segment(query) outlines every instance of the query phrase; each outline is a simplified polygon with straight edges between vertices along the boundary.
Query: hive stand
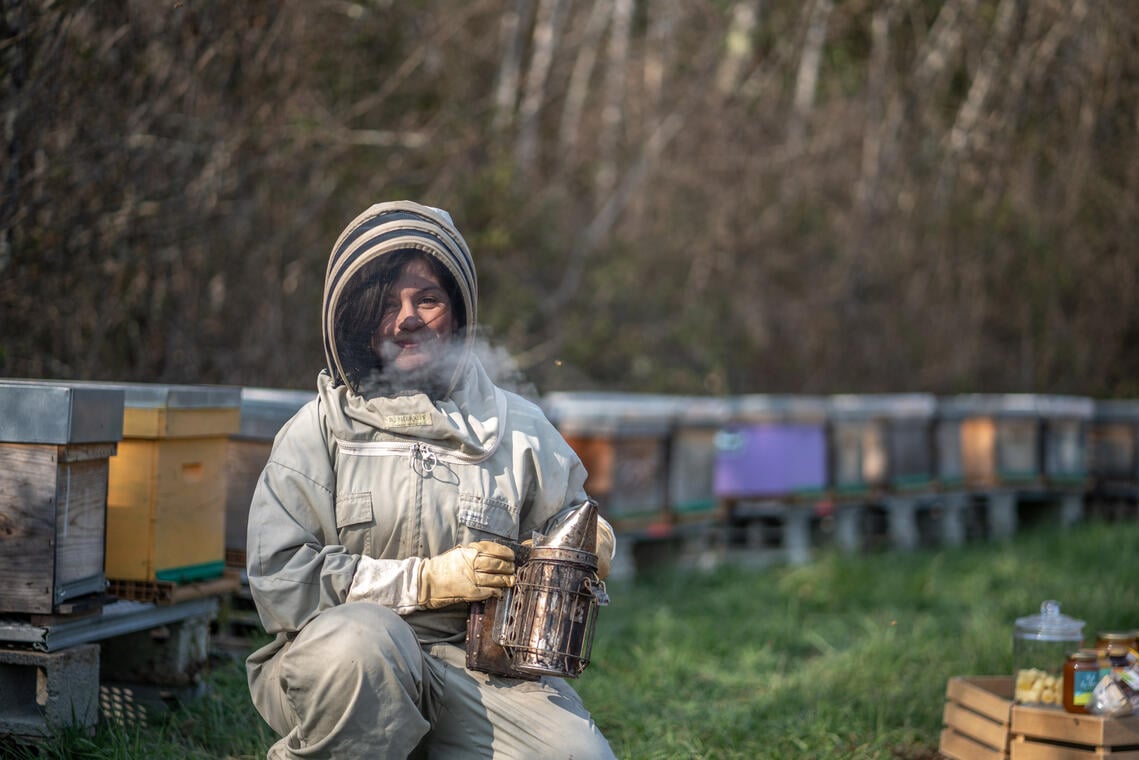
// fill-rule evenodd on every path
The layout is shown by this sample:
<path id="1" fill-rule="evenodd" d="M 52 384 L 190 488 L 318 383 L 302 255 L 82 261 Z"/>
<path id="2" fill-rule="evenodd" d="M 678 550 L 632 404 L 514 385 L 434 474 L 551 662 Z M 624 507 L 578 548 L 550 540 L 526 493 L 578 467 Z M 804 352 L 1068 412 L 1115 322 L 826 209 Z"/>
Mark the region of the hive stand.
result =
<path id="1" fill-rule="evenodd" d="M 100 651 L 96 644 L 85 644 L 54 652 L 0 648 L 0 737 L 46 738 L 59 727 L 72 726 L 92 732 L 98 720 Z"/>
<path id="2" fill-rule="evenodd" d="M 167 606 L 121 600 L 105 606 L 101 614 L 37 624 L 22 618 L 0 618 L 0 722 L 0 734 L 33 739 L 45 737 L 64 725 L 92 729 L 97 722 L 101 702 L 105 718 L 121 721 L 127 710 L 139 718 L 161 706 L 156 702 L 122 705 L 123 694 L 144 693 L 144 687 L 161 700 L 192 693 L 199 685 L 200 673 L 206 665 L 209 625 L 218 611 L 218 599 L 206 597 Z"/>

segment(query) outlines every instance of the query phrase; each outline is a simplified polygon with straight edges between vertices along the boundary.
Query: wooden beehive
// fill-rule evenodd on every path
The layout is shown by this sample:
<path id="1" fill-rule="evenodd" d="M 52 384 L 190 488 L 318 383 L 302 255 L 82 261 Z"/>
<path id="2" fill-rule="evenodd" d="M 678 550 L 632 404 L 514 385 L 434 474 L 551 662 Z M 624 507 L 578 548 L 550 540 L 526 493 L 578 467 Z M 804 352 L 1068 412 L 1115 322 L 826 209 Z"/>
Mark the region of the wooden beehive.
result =
<path id="1" fill-rule="evenodd" d="M 689 523 L 718 518 L 720 507 L 714 485 L 717 438 L 730 418 L 731 403 L 727 399 L 714 397 L 675 397 L 676 414 L 671 436 L 668 457 L 668 495 L 670 514 L 678 523 Z"/>
<path id="2" fill-rule="evenodd" d="M 942 755 L 955 760 L 1007 760 L 1009 756 L 1010 727 L 1013 702 L 1013 682 L 1011 677 L 999 676 L 955 676 L 948 681 L 946 692 L 946 700 L 943 712 L 943 729 L 940 736 L 939 750 Z"/>
<path id="3" fill-rule="evenodd" d="M 1088 431 L 1089 475 L 1099 488 L 1121 487 L 1130 488 L 1139 483 L 1139 400 L 1096 400 L 1094 404 L 1093 418 L 1090 422 Z"/>
<path id="4" fill-rule="evenodd" d="M 618 530 L 655 530 L 671 525 L 668 509 L 668 449 L 674 406 L 660 398 L 630 394 L 552 393 L 544 399 L 547 414 L 583 462 L 588 473 L 585 487 L 590 496 L 598 501 L 603 516 Z"/>
<path id="5" fill-rule="evenodd" d="M 1093 411 L 1093 401 L 1082 397 L 1023 394 L 992 395 L 976 394 L 943 399 L 939 404 L 939 471 L 944 482 L 956 480 L 972 487 L 1009 487 L 1032 486 L 1081 487 L 1087 480 L 1086 433 Z"/>
<path id="6" fill-rule="evenodd" d="M 911 491 L 931 488 L 936 477 L 933 437 L 936 400 L 932 395 L 916 394 L 840 395 L 829 398 L 829 415 L 833 468 L 831 473 L 832 485 L 837 493 L 863 493 L 869 491 Z"/>
<path id="7" fill-rule="evenodd" d="M 176 584 L 221 577 L 225 563 L 224 532 L 225 521 L 227 441 L 239 429 L 240 389 L 215 386 L 124 384 L 116 386 L 124 391 L 123 438 L 116 455 L 110 459 L 106 572 L 117 595 L 146 600 L 155 584 Z"/>
<path id="8" fill-rule="evenodd" d="M 729 511 L 735 502 L 754 500 L 772 500 L 788 501 L 821 499 L 828 489 L 827 403 L 824 398 L 804 396 L 778 396 L 755 394 L 735 398 L 730 413 L 730 420 L 718 436 L 714 478 L 714 486 L 717 496 L 727 502 Z"/>
<path id="9" fill-rule="evenodd" d="M 1038 396 L 1036 400 L 1038 412 L 1043 422 L 1043 471 L 1045 483 L 1052 488 L 1084 488 L 1089 482 L 1088 470 L 1087 431 L 1094 414 L 1094 402 L 1088 398 L 1068 396 Z"/>
<path id="10" fill-rule="evenodd" d="M 0 381 L 0 528 L 4 549 L 0 554 L 0 612 L 35 614 L 66 614 L 100 608 L 106 584 L 104 569 L 109 464 L 122 433 L 123 397 L 122 391 L 73 387 L 58 382 Z"/>
<path id="11" fill-rule="evenodd" d="M 232 567 L 244 567 L 245 563 L 248 512 L 256 484 L 268 460 L 276 434 L 285 423 L 295 415 L 304 404 L 315 398 L 315 392 L 310 392 L 260 388 L 242 388 L 241 393 L 240 429 L 229 440 L 227 447 L 225 541 L 226 564 Z"/>
<path id="12" fill-rule="evenodd" d="M 972 394 L 941 399 L 938 409 L 938 474 L 943 484 L 961 484 L 976 488 L 987 488 L 1040 484 L 1043 475 L 1041 418 L 1036 407 L 1035 397 L 1027 394 L 990 395 Z"/>

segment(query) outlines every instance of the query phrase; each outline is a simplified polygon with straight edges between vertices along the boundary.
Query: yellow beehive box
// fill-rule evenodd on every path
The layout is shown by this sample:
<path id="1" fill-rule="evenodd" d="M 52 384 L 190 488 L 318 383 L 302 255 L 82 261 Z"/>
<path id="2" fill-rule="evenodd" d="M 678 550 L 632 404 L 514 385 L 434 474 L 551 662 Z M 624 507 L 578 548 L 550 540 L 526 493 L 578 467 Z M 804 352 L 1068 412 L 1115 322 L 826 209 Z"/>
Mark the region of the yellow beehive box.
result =
<path id="1" fill-rule="evenodd" d="M 238 430 L 240 422 L 240 389 L 216 386 L 121 384 L 124 391 L 123 436 L 116 455 L 109 460 L 106 574 L 115 591 L 115 582 L 184 583 L 222 576 L 225 563 L 226 448 L 229 436 Z"/>

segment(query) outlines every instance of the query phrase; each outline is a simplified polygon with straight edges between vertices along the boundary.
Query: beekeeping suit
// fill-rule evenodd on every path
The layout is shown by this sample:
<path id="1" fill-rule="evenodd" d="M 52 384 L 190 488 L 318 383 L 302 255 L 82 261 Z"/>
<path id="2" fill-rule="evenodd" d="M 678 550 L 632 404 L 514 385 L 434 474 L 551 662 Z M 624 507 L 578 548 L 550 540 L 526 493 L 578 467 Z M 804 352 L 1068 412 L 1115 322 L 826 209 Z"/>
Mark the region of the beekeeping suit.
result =
<path id="1" fill-rule="evenodd" d="M 282 738 L 270 749 L 269 758 L 540 757 L 608 758 L 613 753 L 572 688 L 558 677 L 529 682 L 467 671 L 463 646 L 469 602 L 495 595 L 513 582 L 513 553 L 494 539 L 522 540 L 586 498 L 582 462 L 534 404 L 495 385 L 474 352 L 477 282 L 468 246 L 445 212 L 406 201 L 375 205 L 354 220 L 337 239 L 328 264 L 322 310 L 326 368 L 318 377 L 318 395 L 279 431 L 249 512 L 247 566 L 250 590 L 271 643 L 250 656 L 247 665 L 251 695 L 260 714 Z M 434 302 L 415 301 L 414 307 L 445 301 L 453 321 L 423 342 L 436 351 L 428 366 L 400 374 L 385 350 L 424 351 L 397 338 L 380 340 L 377 315 L 393 301 L 393 276 L 420 272 L 447 291 Z M 598 525 L 599 563 L 605 573 L 613 551 L 612 530 L 603 520 Z"/>

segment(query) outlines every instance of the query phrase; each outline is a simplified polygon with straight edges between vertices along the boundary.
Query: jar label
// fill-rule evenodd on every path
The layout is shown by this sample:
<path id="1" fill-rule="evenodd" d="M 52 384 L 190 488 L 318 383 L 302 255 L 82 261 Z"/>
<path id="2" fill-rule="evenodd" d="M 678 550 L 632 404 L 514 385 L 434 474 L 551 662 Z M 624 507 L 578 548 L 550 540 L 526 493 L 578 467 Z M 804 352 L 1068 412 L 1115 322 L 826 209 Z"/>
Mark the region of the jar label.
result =
<path id="1" fill-rule="evenodd" d="M 1078 671 L 1074 673 L 1073 686 L 1073 704 L 1080 705 L 1086 706 L 1090 702 L 1090 698 L 1099 680 L 1099 673 L 1096 669 L 1087 671 Z"/>

